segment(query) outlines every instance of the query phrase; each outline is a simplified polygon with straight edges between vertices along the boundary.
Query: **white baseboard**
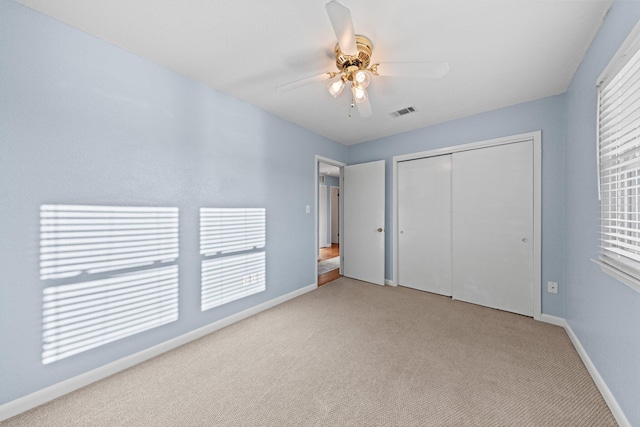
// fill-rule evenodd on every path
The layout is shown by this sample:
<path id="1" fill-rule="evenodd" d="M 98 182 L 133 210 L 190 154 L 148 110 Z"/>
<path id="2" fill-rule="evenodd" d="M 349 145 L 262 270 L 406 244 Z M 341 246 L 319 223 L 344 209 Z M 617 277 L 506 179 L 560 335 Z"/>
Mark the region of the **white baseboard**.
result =
<path id="1" fill-rule="evenodd" d="M 575 348 L 608 406 L 617 422 L 622 427 L 632 427 L 624 414 L 618 403 L 596 368 L 576 335 L 566 320 L 562 318 L 546 314 L 541 314 L 539 321 L 563 327 L 567 333 Z"/>
<path id="2" fill-rule="evenodd" d="M 396 287 L 397 285 L 391 280 L 385 279 L 384 284 L 390 286 L 392 286 Z"/>
<path id="3" fill-rule="evenodd" d="M 555 318 L 561 320 L 565 329 L 575 348 L 604 399 L 620 427 L 632 427 L 615 398 L 603 379 L 576 335 L 566 320 L 559 318 Z M 541 315 L 544 316 L 553 317 L 555 316 Z"/>
<path id="4" fill-rule="evenodd" d="M 563 318 L 542 313 L 540 317 L 539 321 L 551 324 L 562 327 L 566 329 L 567 325 L 566 320 Z"/>
<path id="5" fill-rule="evenodd" d="M 7 403 L 0 405 L 0 421 L 7 419 L 66 394 L 116 373 L 180 346 L 263 311 L 318 288 L 315 283 L 265 302 L 215 322 L 131 355 L 107 364 L 80 375 L 63 381 Z"/>

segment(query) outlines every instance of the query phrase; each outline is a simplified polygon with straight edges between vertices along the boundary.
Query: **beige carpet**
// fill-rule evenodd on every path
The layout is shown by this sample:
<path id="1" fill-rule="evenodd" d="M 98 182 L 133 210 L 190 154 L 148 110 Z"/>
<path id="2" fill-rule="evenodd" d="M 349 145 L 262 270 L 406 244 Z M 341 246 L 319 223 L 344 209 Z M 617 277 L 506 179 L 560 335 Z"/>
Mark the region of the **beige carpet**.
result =
<path id="1" fill-rule="evenodd" d="M 422 426 L 608 426 L 617 425 L 563 329 L 527 318 L 404 288 L 382 287 L 342 278 L 312 292 L 6 421 L 1 426 L 280 426 L 285 425 Z"/>

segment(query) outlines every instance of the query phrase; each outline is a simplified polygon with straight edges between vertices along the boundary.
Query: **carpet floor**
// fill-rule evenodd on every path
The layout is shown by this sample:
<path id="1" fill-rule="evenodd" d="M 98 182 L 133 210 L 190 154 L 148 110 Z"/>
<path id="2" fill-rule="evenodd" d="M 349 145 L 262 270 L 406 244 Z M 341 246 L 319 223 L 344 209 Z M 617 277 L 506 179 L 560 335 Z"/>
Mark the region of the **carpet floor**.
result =
<path id="1" fill-rule="evenodd" d="M 318 289 L 3 422 L 2 427 L 33 426 L 277 426 L 289 425 L 334 426 L 615 426 L 616 422 L 563 329 L 525 317 L 401 287 L 381 287 L 342 277 Z"/>

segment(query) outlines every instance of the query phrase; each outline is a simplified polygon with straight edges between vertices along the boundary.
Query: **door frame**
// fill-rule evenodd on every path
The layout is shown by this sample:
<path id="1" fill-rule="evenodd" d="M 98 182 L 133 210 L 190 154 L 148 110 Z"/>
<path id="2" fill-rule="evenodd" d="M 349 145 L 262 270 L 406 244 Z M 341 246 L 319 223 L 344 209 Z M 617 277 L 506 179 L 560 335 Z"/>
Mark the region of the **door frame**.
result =
<path id="1" fill-rule="evenodd" d="M 314 229 L 314 255 L 315 283 L 317 288 L 318 282 L 318 262 L 319 240 L 319 226 L 318 215 L 319 207 L 318 203 L 319 193 L 319 162 L 335 166 L 340 167 L 339 187 L 341 195 L 343 192 L 343 181 L 342 177 L 343 173 L 343 167 L 347 165 L 346 163 L 335 160 L 318 155 L 314 156 L 315 164 L 314 169 L 315 173 L 314 178 Z M 340 229 L 339 234 L 339 243 L 342 248 L 343 228 L 343 204 L 340 202 L 339 209 L 339 225 Z M 342 249 L 340 252 L 340 274 L 342 273 L 343 257 Z"/>
<path id="2" fill-rule="evenodd" d="M 395 156 L 392 160 L 392 224 L 393 236 L 392 240 L 393 266 L 393 285 L 398 286 L 398 235 L 398 162 L 443 155 L 447 154 L 527 141 L 532 141 L 533 145 L 533 250 L 533 318 L 541 321 L 541 307 L 542 293 L 541 270 L 541 192 L 542 185 L 541 176 L 541 131 L 537 131 L 515 135 L 431 150 Z"/>

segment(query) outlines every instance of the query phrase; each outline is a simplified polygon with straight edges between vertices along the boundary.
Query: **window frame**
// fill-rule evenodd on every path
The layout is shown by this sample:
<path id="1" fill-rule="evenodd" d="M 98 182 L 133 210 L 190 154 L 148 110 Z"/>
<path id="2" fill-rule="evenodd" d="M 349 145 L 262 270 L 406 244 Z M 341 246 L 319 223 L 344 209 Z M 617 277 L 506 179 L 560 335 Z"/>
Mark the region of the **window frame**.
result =
<path id="1" fill-rule="evenodd" d="M 640 21 L 630 33 L 597 80 L 596 85 L 597 102 L 596 107 L 596 141 L 597 179 L 600 214 L 599 251 L 598 259 L 593 261 L 600 265 L 602 271 L 620 281 L 635 290 L 640 292 L 640 260 L 627 257 L 622 253 L 616 253 L 606 248 L 610 247 L 604 241 L 606 237 L 611 237 L 605 230 L 612 225 L 604 223 L 610 221 L 612 214 L 621 215 L 620 207 L 627 204 L 616 202 L 616 209 L 606 210 L 610 198 L 618 198 L 617 193 L 615 197 L 604 197 L 605 192 L 602 174 L 603 156 L 601 149 L 601 115 L 602 95 L 618 77 L 620 72 L 640 54 Z M 624 197 L 635 197 L 632 210 L 623 213 L 627 217 L 619 221 L 627 223 L 640 219 L 640 188 L 633 188 L 627 186 L 615 190 L 625 192 Z M 637 186 L 640 186 L 640 163 L 627 172 L 634 174 Z M 636 238 L 640 238 L 640 222 L 636 226 L 637 231 L 626 232 L 629 238 L 633 232 Z M 640 239 L 633 246 L 629 252 L 636 251 L 640 254 Z M 617 158 L 622 158 L 630 156 L 625 150 Z M 640 70 L 634 80 L 640 84 Z M 640 96 L 633 105 L 640 108 Z M 640 136 L 634 139 L 640 148 Z M 636 194 L 625 194 L 630 190 L 634 190 Z M 628 215 L 634 216 L 636 220 L 629 219 Z M 615 182 L 624 181 L 627 179 L 620 179 Z M 621 241 L 630 239 L 620 239 L 615 241 Z"/>

